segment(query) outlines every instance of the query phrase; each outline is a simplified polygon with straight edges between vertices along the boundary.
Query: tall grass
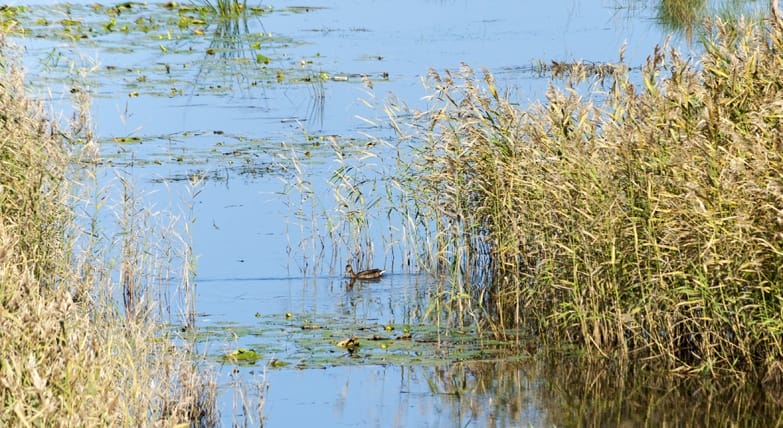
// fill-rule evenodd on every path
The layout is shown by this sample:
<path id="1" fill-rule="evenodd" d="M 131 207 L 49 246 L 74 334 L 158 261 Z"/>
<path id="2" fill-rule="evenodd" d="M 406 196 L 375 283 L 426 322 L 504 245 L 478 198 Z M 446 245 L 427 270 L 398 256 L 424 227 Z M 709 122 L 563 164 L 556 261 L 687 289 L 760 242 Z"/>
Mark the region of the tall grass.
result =
<path id="1" fill-rule="evenodd" d="M 229 19 L 233 19 L 238 17 L 247 10 L 247 0 L 238 0 L 198 0 L 193 2 L 206 8 L 221 18 Z"/>
<path id="2" fill-rule="evenodd" d="M 409 258 L 398 234 L 405 231 L 397 219 L 391 178 L 396 172 L 397 164 L 389 153 L 395 147 L 377 137 L 359 138 L 343 138 L 316 135 L 307 137 L 304 143 L 283 143 L 284 151 L 278 155 L 281 168 L 285 173 L 283 194 L 288 196 L 289 209 L 296 218 L 299 230 L 288 230 L 289 239 L 298 234 L 298 241 L 289 243 L 288 253 L 293 256 L 296 246 L 303 257 L 299 269 L 306 274 L 319 273 L 324 267 L 333 273 L 343 274 L 346 263 L 352 264 L 354 269 L 361 270 L 379 266 L 392 271 L 396 262 L 404 266 Z M 360 101 L 372 112 L 378 112 L 372 88 L 372 82 L 365 80 L 367 98 Z M 356 116 L 368 126 L 378 130 L 382 119 Z M 323 97 L 322 88 L 314 90 L 314 98 Z M 323 176 L 329 177 L 324 182 L 319 178 Z M 325 158 L 332 162 L 324 163 Z"/>
<path id="3" fill-rule="evenodd" d="M 677 51 L 664 46 L 653 51 L 636 80 L 624 62 L 605 67 L 577 64 L 557 68 L 563 86 L 550 85 L 545 101 L 522 110 L 499 91 L 490 72 L 478 77 L 467 67 L 455 73 L 431 73 L 429 81 L 435 86 L 431 109 L 407 129 L 394 119 L 399 132 L 414 130 L 417 154 L 401 171 L 400 183 L 407 198 L 403 204 L 420 230 L 428 230 L 430 265 L 455 278 L 450 300 L 501 337 L 509 337 L 520 328 L 555 346 L 576 344 L 593 356 L 635 361 L 681 373 L 751 375 L 770 381 L 783 381 L 783 75 L 783 30 L 775 17 L 766 24 L 718 21 L 708 24 L 701 61 L 682 58 Z"/>
<path id="4" fill-rule="evenodd" d="M 155 293 L 136 286 L 145 282 L 149 260 L 139 246 L 148 232 L 136 219 L 136 209 L 124 212 L 123 244 L 118 264 L 102 262 L 109 257 L 101 251 L 103 239 L 100 234 L 83 233 L 77 225 L 75 211 L 77 188 L 87 184 L 72 181 L 83 166 L 74 164 L 74 157 L 90 145 L 72 146 L 65 143 L 90 134 L 73 135 L 50 120 L 40 105 L 29 100 L 14 54 L 1 39 L 3 73 L 0 79 L 0 356 L 0 426 L 133 426 L 212 425 L 216 423 L 214 379 L 197 368 L 187 353 L 174 347 L 162 329 L 150 296 Z M 86 232 L 96 232 L 95 224 Z"/>

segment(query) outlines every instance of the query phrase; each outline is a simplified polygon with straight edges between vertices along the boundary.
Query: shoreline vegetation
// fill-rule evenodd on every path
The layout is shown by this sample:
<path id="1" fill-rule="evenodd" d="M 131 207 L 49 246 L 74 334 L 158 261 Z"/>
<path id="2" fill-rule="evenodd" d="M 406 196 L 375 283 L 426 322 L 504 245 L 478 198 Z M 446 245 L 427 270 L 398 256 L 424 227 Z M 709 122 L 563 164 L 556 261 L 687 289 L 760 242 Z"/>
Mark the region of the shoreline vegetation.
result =
<path id="1" fill-rule="evenodd" d="M 89 189 L 90 173 L 78 161 L 79 152 L 90 149 L 89 130 L 79 127 L 90 123 L 83 115 L 71 131 L 53 121 L 26 93 L 16 51 L 1 38 L 0 45 L 3 73 L 0 80 L 0 283 L 0 426 L 214 426 L 217 422 L 216 381 L 181 344 L 176 346 L 165 328 L 162 308 L 153 301 L 165 279 L 139 247 L 149 232 L 138 218 L 140 209 L 125 209 L 120 216 L 122 249 L 118 261 L 112 261 L 109 238 L 93 230 L 85 230 L 77 212 L 77 205 L 99 211 L 102 197 L 92 201 L 78 196 L 98 192 Z M 85 224 L 95 226 L 98 214 Z M 90 108 L 81 104 L 82 113 Z"/>
<path id="2" fill-rule="evenodd" d="M 429 73 L 435 89 L 429 111 L 389 116 L 393 126 L 412 151 L 412 157 L 400 160 L 387 198 L 406 221 L 405 243 L 416 242 L 422 265 L 448 278 L 437 315 L 446 313 L 450 323 L 474 322 L 482 331 L 502 340 L 536 341 L 545 352 L 573 351 L 591 361 L 611 362 L 620 374 L 625 366 L 686 376 L 743 380 L 779 385 L 783 379 L 783 116 L 783 26 L 776 11 L 768 22 L 708 22 L 703 55 L 698 63 L 665 46 L 655 50 L 637 78 L 621 60 L 616 64 L 556 63 L 542 68 L 565 85 L 552 84 L 544 102 L 522 110 L 498 87 L 489 71 L 478 77 L 467 66 L 457 72 Z M 12 50 L 0 39 L 3 74 L 0 81 L 0 356 L 0 426 L 216 426 L 216 380 L 167 334 L 162 309 L 153 302 L 166 276 L 143 255 L 147 222 L 138 221 L 131 196 L 122 207 L 119 261 L 110 258 L 112 243 L 100 242 L 102 234 L 80 229 L 76 206 L 85 202 L 75 157 L 90 145 L 87 116 L 73 126 L 77 131 L 62 130 L 27 95 Z M 348 168 L 335 182 L 351 190 L 357 177 Z M 185 306 L 192 307 L 192 287 L 184 284 Z M 370 224 L 361 211 L 358 238 Z M 356 240 L 355 248 L 372 245 L 369 238 Z M 367 209 L 382 205 L 372 198 Z"/>
<path id="3" fill-rule="evenodd" d="M 545 101 L 522 110 L 495 86 L 494 77 L 486 70 L 480 78 L 467 66 L 457 72 L 429 73 L 434 90 L 428 111 L 410 113 L 400 106 L 389 105 L 391 123 L 414 153 L 409 161 L 402 159 L 395 183 L 403 197 L 401 214 L 412 226 L 406 235 L 420 235 L 419 250 L 422 265 L 449 278 L 443 312 L 456 324 L 469 319 L 496 337 L 508 340 L 533 337 L 548 349 L 571 349 L 591 361 L 626 363 L 671 373 L 778 384 L 783 380 L 783 77 L 783 27 L 775 6 L 771 18 L 763 22 L 713 20 L 706 24 L 701 61 L 685 58 L 668 46 L 656 48 L 636 78 L 622 59 L 611 65 L 554 63 L 548 71 L 564 85 L 551 84 Z"/>

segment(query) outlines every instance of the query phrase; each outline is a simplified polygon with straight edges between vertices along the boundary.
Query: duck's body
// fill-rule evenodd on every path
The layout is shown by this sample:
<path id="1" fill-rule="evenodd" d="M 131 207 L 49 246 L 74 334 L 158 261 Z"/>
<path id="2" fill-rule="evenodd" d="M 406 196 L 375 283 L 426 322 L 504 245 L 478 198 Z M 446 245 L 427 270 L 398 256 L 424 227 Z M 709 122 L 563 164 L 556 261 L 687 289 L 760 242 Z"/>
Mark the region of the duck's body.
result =
<path id="1" fill-rule="evenodd" d="M 351 265 L 349 263 L 346 267 L 346 273 L 352 280 L 356 279 L 363 280 L 372 280 L 381 278 L 381 277 L 385 271 L 380 269 L 371 269 L 365 270 L 358 272 L 354 272 Z"/>

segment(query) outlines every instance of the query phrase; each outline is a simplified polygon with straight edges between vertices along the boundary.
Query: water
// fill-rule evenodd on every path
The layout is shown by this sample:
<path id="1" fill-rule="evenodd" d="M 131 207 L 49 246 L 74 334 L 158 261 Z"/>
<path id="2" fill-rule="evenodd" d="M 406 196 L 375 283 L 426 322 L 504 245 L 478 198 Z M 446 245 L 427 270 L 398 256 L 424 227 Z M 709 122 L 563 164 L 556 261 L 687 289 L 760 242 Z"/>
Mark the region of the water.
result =
<path id="1" fill-rule="evenodd" d="M 314 2 L 305 4 L 283 1 L 262 13 L 222 27 L 214 23 L 178 27 L 178 14 L 157 4 L 139 4 L 117 16 L 116 29 L 127 22 L 130 31 L 101 32 L 109 15 L 85 5 L 30 9 L 28 21 L 37 37 L 18 39 L 24 45 L 28 79 L 39 88 L 48 88 L 54 109 L 69 111 L 73 86 L 90 91 L 96 133 L 105 162 L 103 180 L 112 182 L 116 171 L 133 178 L 145 203 L 194 221 L 189 230 L 197 261 L 198 328 L 213 335 L 200 346 L 215 358 L 239 347 L 259 348 L 264 358 L 252 366 L 216 363 L 221 381 L 222 424 L 258 422 L 253 409 L 241 410 L 233 383 L 241 380 L 253 408 L 254 383 L 268 383 L 263 410 L 266 426 L 516 426 L 577 423 L 578 418 L 558 417 L 564 398 L 550 397 L 559 384 L 543 382 L 541 365 L 526 351 L 477 358 L 486 362 L 455 362 L 450 345 L 464 353 L 460 340 L 441 348 L 432 330 L 420 325 L 435 287 L 434 280 L 403 268 L 403 259 L 387 250 L 380 235 L 372 256 L 376 265 L 391 271 L 382 281 L 347 288 L 341 273 L 350 249 L 326 249 L 320 260 L 321 243 L 311 237 L 315 226 L 294 215 L 299 202 L 295 192 L 282 193 L 293 176 L 281 168 L 281 157 L 293 150 L 311 155 L 303 158 L 318 204 L 315 214 L 332 209 L 327 180 L 334 166 L 327 137 L 337 136 L 342 147 L 363 146 L 370 135 L 390 135 L 387 127 L 370 125 L 356 116 L 383 124 L 383 112 L 367 107 L 361 99 L 379 107 L 390 93 L 416 109 L 428 106 L 422 80 L 430 69 L 457 69 L 463 63 L 494 72 L 500 87 L 512 89 L 521 104 L 540 99 L 548 82 L 531 71 L 537 61 L 614 61 L 625 44 L 627 64 L 638 66 L 669 34 L 661 29 L 655 9 L 616 1 L 588 2 L 565 0 L 544 2 L 441 0 Z M 366 338 L 376 335 L 389 339 L 387 348 L 367 339 L 356 356 L 334 345 L 353 334 Z M 85 22 L 80 31 L 90 37 L 73 41 L 62 38 L 60 20 L 69 15 Z M 193 197 L 187 179 L 192 175 L 205 178 Z M 399 336 L 412 329 L 415 344 L 407 348 Z M 264 368 L 265 363 L 274 359 L 287 363 L 283 368 Z M 693 48 L 679 37 L 674 42 L 686 50 Z M 302 330 L 306 324 L 330 328 L 321 330 Z M 37 17 L 46 17 L 48 25 L 34 24 Z M 372 80 L 372 90 L 362 81 L 362 75 Z M 620 421 L 610 418 L 593 420 L 608 423 Z"/>

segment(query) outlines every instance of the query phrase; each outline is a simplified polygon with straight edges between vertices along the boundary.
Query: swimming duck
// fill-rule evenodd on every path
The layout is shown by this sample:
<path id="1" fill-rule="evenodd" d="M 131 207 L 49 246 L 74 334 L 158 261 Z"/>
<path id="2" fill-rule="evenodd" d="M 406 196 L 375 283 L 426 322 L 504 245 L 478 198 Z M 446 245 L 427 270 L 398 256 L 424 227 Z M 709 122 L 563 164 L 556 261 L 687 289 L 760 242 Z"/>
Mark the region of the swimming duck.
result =
<path id="1" fill-rule="evenodd" d="M 354 272 L 351 265 L 347 263 L 346 268 L 346 273 L 351 279 L 368 280 L 378 279 L 382 276 L 385 271 L 380 269 L 371 269 L 365 270 L 358 272 Z"/>

